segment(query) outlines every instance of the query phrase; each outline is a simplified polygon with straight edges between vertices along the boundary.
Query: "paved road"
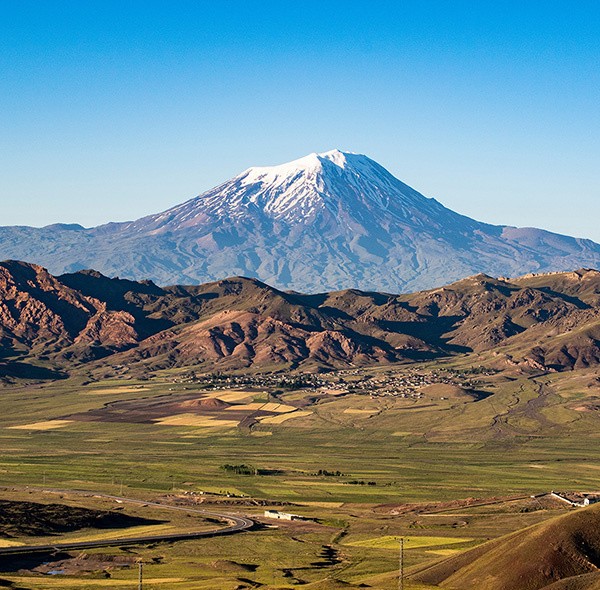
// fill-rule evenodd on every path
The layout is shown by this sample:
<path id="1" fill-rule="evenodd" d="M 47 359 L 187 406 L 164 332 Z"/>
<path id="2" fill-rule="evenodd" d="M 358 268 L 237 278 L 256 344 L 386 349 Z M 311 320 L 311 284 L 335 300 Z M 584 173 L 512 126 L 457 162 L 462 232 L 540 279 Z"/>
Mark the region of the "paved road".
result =
<path id="1" fill-rule="evenodd" d="M 99 493 L 68 490 L 52 490 L 53 492 L 76 493 L 111 499 L 121 503 L 129 503 L 157 507 L 162 509 L 182 511 L 220 519 L 227 522 L 228 526 L 213 530 L 205 531 L 174 533 L 159 535 L 153 535 L 105 540 L 50 544 L 42 545 L 33 545 L 5 547 L 0 548 L 0 556 L 46 552 L 77 550 L 101 547 L 152 544 L 159 542 L 163 542 L 212 537 L 233 534 L 250 529 L 255 524 L 250 518 L 178 506 L 174 506 Z"/>

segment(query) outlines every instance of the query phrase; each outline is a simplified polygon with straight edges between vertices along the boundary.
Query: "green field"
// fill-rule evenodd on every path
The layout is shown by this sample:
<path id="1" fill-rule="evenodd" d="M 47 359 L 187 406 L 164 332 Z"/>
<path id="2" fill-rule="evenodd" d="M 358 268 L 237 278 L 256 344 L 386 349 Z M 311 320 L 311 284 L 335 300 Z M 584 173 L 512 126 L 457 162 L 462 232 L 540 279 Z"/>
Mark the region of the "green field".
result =
<path id="1" fill-rule="evenodd" d="M 128 422 L 126 411 L 111 421 L 70 418 L 117 401 L 149 401 L 193 393 L 193 386 L 177 384 L 168 372 L 145 382 L 116 381 L 87 384 L 74 380 L 3 388 L 0 424 L 2 498 L 25 496 L 48 502 L 57 497 L 39 489 L 90 490 L 147 499 L 200 491 L 224 495 L 204 498 L 208 508 L 259 516 L 269 504 L 292 503 L 287 509 L 317 522 L 284 524 L 226 538 L 185 542 L 134 550 L 147 559 L 148 588 L 250 588 L 254 582 L 269 588 L 338 588 L 365 583 L 374 588 L 393 588 L 397 569 L 396 537 L 405 537 L 407 567 L 442 558 L 501 534 L 544 520 L 561 508 L 536 505 L 529 495 L 551 490 L 597 490 L 600 471 L 599 421 L 596 412 L 576 409 L 594 394 L 595 371 L 540 376 L 488 376 L 482 388 L 493 395 L 478 400 L 429 395 L 416 400 L 355 394 L 324 398 L 279 424 L 267 421 L 247 429 L 215 414 L 192 425 Z M 135 587 L 136 568 L 111 570 L 111 579 L 59 576 L 0 574 L 22 588 L 76 587 Z M 519 496 L 524 499 L 477 506 L 451 502 L 468 498 L 486 500 Z M 223 469 L 223 465 L 251 465 L 260 475 L 240 475 Z M 292 390 L 277 400 L 294 404 L 303 394 Z M 245 404 L 268 403 L 268 398 L 254 392 Z M 64 492 L 63 502 L 93 502 Z M 172 526 L 189 526 L 181 517 Z M 87 530 L 78 536 L 93 537 L 96 533 Z M 234 415 L 224 408 L 222 416 Z"/>

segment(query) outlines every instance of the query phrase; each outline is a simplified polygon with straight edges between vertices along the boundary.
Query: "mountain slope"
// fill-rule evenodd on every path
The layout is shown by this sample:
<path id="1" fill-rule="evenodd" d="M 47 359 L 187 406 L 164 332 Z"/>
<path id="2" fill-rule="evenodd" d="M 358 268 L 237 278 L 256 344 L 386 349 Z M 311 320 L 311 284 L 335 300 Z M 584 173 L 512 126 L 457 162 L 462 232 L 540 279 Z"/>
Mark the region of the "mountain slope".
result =
<path id="1" fill-rule="evenodd" d="M 477 360 L 501 367 L 520 365 L 525 370 L 546 371 L 585 367 L 600 364 L 600 304 L 595 297 L 600 291 L 600 272 L 588 270 L 515 279 L 496 279 L 480 274 L 437 289 L 401 295 L 351 290 L 311 295 L 281 291 L 254 279 L 236 277 L 196 286 L 159 287 L 150 281 L 139 282 L 108 278 L 95 271 L 82 271 L 55 277 L 39 266 L 15 261 L 0 262 L 0 358 L 13 363 L 42 361 L 60 372 L 89 362 L 124 365 L 143 371 L 174 367 L 196 366 L 206 370 L 238 369 L 275 370 L 295 369 L 310 370 L 387 364 L 475 352 L 483 355 Z"/>
<path id="2" fill-rule="evenodd" d="M 42 354 L 61 353 L 70 346 L 78 343 L 90 348 L 98 346 L 107 353 L 127 347 L 139 339 L 134 317 L 125 311 L 109 309 L 103 301 L 83 294 L 63 284 L 41 267 L 24 263 L 9 261 L 0 265 L 0 337 L 2 356 L 10 356 L 21 351 L 38 352 Z"/>
<path id="3" fill-rule="evenodd" d="M 477 588 L 481 590 L 504 590 L 579 589 L 598 587 L 598 570 L 600 566 L 600 504 L 584 510 L 576 511 L 490 542 L 433 566 L 413 576 L 415 580 L 448 588 Z"/>
<path id="4" fill-rule="evenodd" d="M 204 282 L 234 275 L 253 276 L 280 288 L 314 292 L 348 288 L 374 289 L 395 292 L 429 288 L 481 272 L 500 277 L 582 267 L 600 267 L 600 246 L 590 241 L 567 237 L 536 229 L 493 226 L 459 215 L 408 187 L 367 156 L 336 151 L 313 154 L 284 165 L 249 169 L 219 186 L 165 212 L 126 223 L 113 223 L 90 229 L 61 224 L 44 228 L 0 227 L 0 257 L 34 261 L 59 274 L 92 267 L 107 275 L 135 279 L 150 278 L 161 284 Z"/>

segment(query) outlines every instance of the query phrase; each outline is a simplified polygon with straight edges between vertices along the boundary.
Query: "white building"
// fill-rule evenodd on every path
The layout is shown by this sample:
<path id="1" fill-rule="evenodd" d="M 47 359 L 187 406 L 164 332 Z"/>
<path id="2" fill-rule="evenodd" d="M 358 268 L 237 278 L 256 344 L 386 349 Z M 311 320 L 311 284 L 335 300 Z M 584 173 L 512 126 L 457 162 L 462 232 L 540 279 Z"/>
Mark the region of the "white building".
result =
<path id="1" fill-rule="evenodd" d="M 304 517 L 295 514 L 280 512 L 276 510 L 265 510 L 264 515 L 265 517 L 275 519 L 292 521 L 297 520 L 304 520 Z"/>

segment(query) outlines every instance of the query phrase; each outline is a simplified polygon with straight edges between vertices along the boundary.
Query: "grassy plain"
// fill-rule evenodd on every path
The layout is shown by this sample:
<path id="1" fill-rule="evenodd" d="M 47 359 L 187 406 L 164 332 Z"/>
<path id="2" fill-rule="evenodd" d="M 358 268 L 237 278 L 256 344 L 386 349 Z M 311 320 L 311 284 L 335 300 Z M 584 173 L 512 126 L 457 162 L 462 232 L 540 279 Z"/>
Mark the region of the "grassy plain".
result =
<path id="1" fill-rule="evenodd" d="M 597 412 L 586 410 L 597 391 L 597 372 L 589 370 L 544 376 L 498 375 L 483 378 L 482 387 L 489 395 L 477 401 L 438 394 L 433 388 L 420 398 L 376 397 L 365 394 L 335 395 L 296 410 L 264 417 L 249 428 L 224 417 L 235 413 L 230 407 L 220 415 L 189 412 L 161 420 L 128 423 L 126 414 L 110 420 L 69 419 L 117 401 L 154 400 L 193 393 L 193 385 L 173 382 L 177 374 L 166 372 L 146 381 L 117 380 L 88 384 L 74 378 L 66 381 L 3 388 L 0 421 L 0 475 L 5 499 L 17 495 L 56 501 L 56 496 L 40 493 L 39 488 L 69 490 L 83 489 L 147 499 L 193 491 L 225 495 L 204 498 L 204 507 L 261 517 L 265 505 L 292 504 L 281 508 L 317 520 L 309 523 L 265 522 L 263 529 L 228 537 L 126 549 L 147 560 L 147 588 L 214 590 L 240 588 L 339 588 L 362 584 L 381 589 L 396 587 L 396 537 L 406 537 L 406 567 L 427 563 L 560 513 L 560 507 L 538 505 L 528 496 L 553 489 L 597 490 L 600 471 L 600 432 Z M 112 587 L 135 588 L 136 568 L 114 568 L 108 580 L 89 574 L 82 577 L 0 574 L 20 588 L 72 587 L 77 589 Z M 229 403 L 256 407 L 270 402 L 275 413 L 292 406 L 306 394 L 292 390 L 269 402 L 268 396 L 256 402 L 257 391 L 197 391 Z M 254 466 L 265 475 L 236 475 L 221 466 L 243 464 Z M 197 523 L 180 516 L 164 527 L 187 527 Z M 63 493 L 63 502 L 104 503 Z M 482 506 L 456 501 L 467 498 L 488 500 Z M 62 420 L 60 428 L 36 428 Z M 110 532 L 78 532 L 87 538 Z M 525 497 L 508 503 L 503 497 Z M 425 587 L 407 583 L 407 590 Z"/>

